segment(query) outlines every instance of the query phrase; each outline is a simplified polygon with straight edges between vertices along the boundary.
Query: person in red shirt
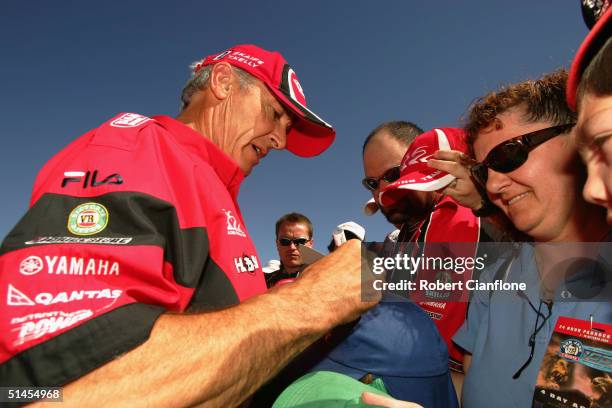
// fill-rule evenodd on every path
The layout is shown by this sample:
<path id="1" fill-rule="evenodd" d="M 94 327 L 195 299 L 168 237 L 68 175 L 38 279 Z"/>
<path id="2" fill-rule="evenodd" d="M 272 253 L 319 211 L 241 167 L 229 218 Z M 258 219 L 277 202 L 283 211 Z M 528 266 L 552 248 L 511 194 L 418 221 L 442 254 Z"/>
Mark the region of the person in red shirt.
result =
<path id="1" fill-rule="evenodd" d="M 238 45 L 197 62 L 182 95 L 182 109 L 177 118 L 122 113 L 72 142 L 45 165 L 34 183 L 30 209 L 3 241 L 0 251 L 0 386 L 64 386 L 64 403 L 81 406 L 145 403 L 157 406 L 190 406 L 203 403 L 219 406 L 237 406 L 287 362 L 332 327 L 353 320 L 375 303 L 361 301 L 360 245 L 349 243 L 305 271 L 299 282 L 267 291 L 260 262 L 237 203 L 238 189 L 244 177 L 273 150 L 286 149 L 304 158 L 322 153 L 334 140 L 334 129 L 307 108 L 305 96 L 295 72 L 279 53 L 267 51 L 253 45 Z"/>

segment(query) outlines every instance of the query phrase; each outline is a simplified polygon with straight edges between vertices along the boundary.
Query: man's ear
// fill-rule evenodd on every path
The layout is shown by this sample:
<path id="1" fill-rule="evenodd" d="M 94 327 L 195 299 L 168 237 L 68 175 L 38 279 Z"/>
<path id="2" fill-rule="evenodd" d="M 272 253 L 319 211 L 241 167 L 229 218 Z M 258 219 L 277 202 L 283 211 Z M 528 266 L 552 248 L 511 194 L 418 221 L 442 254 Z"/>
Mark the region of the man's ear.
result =
<path id="1" fill-rule="evenodd" d="M 220 100 L 224 100 L 228 97 L 232 90 L 234 73 L 230 64 L 226 62 L 219 62 L 213 66 L 210 75 L 209 86 L 211 91 L 216 98 Z"/>

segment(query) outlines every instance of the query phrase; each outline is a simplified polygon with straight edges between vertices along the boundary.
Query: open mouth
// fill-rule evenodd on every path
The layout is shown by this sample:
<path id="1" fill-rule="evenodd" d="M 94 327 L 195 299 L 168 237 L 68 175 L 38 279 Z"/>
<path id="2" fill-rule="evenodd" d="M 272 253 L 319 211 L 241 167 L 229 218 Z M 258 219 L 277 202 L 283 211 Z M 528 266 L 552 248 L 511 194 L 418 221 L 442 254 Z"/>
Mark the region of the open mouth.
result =
<path id="1" fill-rule="evenodd" d="M 506 205 L 510 205 L 514 204 L 519 201 L 525 197 L 529 194 L 529 192 L 525 192 L 511 198 L 510 200 L 506 201 Z"/>

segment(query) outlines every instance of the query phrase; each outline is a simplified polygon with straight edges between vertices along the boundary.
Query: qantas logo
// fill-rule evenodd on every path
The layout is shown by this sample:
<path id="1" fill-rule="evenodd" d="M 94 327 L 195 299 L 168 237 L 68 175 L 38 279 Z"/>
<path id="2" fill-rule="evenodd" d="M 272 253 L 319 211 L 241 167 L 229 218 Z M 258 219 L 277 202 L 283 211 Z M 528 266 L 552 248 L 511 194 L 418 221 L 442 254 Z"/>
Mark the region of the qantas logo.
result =
<path id="1" fill-rule="evenodd" d="M 61 275 L 94 276 L 119 276 L 120 272 L 120 267 L 118 262 L 112 262 L 108 260 L 101 259 L 59 256 L 44 256 L 44 264 L 41 258 L 36 256 L 30 256 L 22 261 L 18 270 L 24 275 L 33 275 L 43 270 L 46 264 L 48 274 Z"/>
<path id="2" fill-rule="evenodd" d="M 7 305 L 12 306 L 27 306 L 44 305 L 46 306 L 61 303 L 67 303 L 75 301 L 108 299 L 115 300 L 121 296 L 122 290 L 116 289 L 86 290 L 74 290 L 67 292 L 60 292 L 55 294 L 44 292 L 38 293 L 33 299 L 9 283 L 7 297 Z"/>
<path id="3" fill-rule="evenodd" d="M 92 171 L 68 171 L 64 172 L 64 179 L 62 180 L 61 187 L 64 188 L 73 183 L 80 183 L 82 188 L 96 187 L 108 184 L 109 185 L 119 185 L 123 184 L 123 179 L 121 175 L 117 173 L 111 174 L 103 178 L 98 179 L 98 170 L 94 170 Z"/>

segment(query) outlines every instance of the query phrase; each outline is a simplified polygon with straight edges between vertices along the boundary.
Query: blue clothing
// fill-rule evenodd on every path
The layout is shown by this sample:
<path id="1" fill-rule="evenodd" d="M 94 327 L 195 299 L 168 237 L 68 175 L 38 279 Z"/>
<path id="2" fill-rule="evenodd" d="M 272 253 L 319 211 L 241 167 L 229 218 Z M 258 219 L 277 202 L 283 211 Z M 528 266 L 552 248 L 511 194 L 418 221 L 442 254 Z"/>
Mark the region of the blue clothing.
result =
<path id="1" fill-rule="evenodd" d="M 590 287 L 593 275 L 591 269 L 584 267 L 569 280 L 558 288 L 550 310 L 546 304 L 540 300 L 540 288 L 539 275 L 534 259 L 534 244 L 523 244 L 509 267 L 501 268 L 503 259 L 484 271 L 480 280 L 491 282 L 500 277 L 498 272 L 503 268 L 504 282 L 524 282 L 527 286 L 524 291 L 475 291 L 469 307 L 467 320 L 453 338 L 456 344 L 472 354 L 472 360 L 463 387 L 463 404 L 464 408 L 505 407 L 523 408 L 530 407 L 540 366 L 559 316 L 566 316 L 587 321 L 592 314 L 594 322 L 612 324 L 612 306 L 610 295 L 609 267 L 612 256 L 611 251 L 600 252 L 600 258 L 607 272 L 604 291 L 588 301 L 567 301 L 568 293 L 585 294 L 576 283 L 577 276 L 586 283 L 583 287 Z M 550 316 L 535 337 L 535 346 L 533 359 L 516 380 L 512 377 L 527 360 L 531 349 L 529 342 L 538 319 L 538 327 L 550 312 Z M 538 308 L 541 314 L 538 318 Z"/>
<path id="2" fill-rule="evenodd" d="M 420 307 L 405 298 L 386 296 L 380 304 L 363 315 L 350 334 L 321 361 L 311 371 L 334 371 L 359 379 L 369 373 L 382 380 L 387 391 L 392 397 L 417 403 L 428 408 L 454 408 L 458 406 L 455 390 L 450 377 L 447 348 L 434 323 Z"/>

